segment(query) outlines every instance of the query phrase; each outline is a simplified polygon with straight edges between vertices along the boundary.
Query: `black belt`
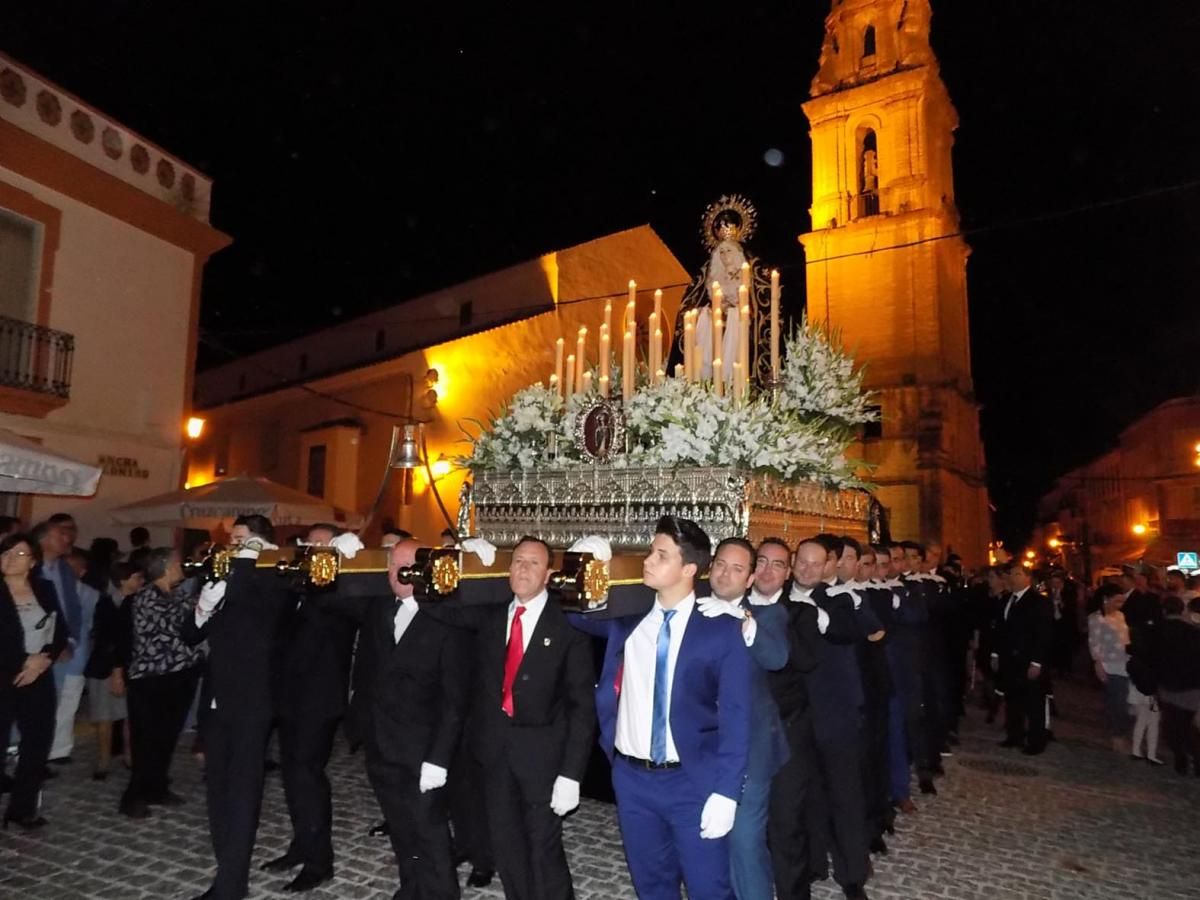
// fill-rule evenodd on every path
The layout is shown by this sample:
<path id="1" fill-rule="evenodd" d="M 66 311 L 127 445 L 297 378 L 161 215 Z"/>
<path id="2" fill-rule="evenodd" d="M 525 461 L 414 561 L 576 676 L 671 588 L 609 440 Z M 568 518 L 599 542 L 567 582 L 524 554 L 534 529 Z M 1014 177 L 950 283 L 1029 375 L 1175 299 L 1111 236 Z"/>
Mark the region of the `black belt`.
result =
<path id="1" fill-rule="evenodd" d="M 631 757 L 615 749 L 615 754 L 636 767 L 648 770 L 667 770 L 680 768 L 681 763 L 677 761 L 658 763 L 645 759 Z"/>

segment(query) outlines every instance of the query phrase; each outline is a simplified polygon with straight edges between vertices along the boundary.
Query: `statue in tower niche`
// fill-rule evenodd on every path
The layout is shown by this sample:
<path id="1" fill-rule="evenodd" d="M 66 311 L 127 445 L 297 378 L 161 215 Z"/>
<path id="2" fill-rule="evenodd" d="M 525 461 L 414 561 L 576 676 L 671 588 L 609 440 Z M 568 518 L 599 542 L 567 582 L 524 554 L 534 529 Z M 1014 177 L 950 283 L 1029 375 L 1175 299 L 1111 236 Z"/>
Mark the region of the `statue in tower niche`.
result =
<path id="1" fill-rule="evenodd" d="M 738 306 L 739 288 L 746 284 L 750 315 L 750 378 L 764 384 L 770 379 L 769 341 L 770 317 L 770 272 L 745 246 L 757 229 L 757 212 L 752 203 L 742 195 L 730 194 L 707 206 L 702 220 L 701 237 L 709 258 L 684 295 L 675 325 L 671 351 L 670 368 L 683 358 L 684 318 L 689 311 L 696 310 L 695 339 L 699 352 L 701 379 L 712 379 L 714 354 L 713 315 L 715 288 L 720 286 L 723 326 L 721 358 L 724 362 L 722 377 L 729 384 L 733 379 L 732 361 L 736 358 L 741 326 Z"/>

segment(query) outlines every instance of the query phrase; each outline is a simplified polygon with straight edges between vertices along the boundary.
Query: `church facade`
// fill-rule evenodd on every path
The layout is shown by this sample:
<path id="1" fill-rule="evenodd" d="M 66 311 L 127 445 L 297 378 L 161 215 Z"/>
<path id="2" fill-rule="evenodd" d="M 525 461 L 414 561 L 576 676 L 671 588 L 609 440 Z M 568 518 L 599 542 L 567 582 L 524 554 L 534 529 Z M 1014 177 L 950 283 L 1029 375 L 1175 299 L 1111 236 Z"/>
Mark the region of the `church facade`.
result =
<path id="1" fill-rule="evenodd" d="M 931 11 L 928 0 L 835 0 L 828 18 L 819 67 L 803 110 L 810 123 L 813 169 L 811 232 L 800 236 L 805 252 L 808 318 L 839 334 L 847 349 L 866 367 L 867 384 L 879 397 L 881 421 L 864 435 L 863 454 L 888 516 L 892 538 L 937 541 L 975 566 L 986 562 L 991 531 L 983 449 L 971 374 L 966 269 L 970 249 L 962 237 L 955 203 L 951 154 L 957 117 L 929 41 Z"/>

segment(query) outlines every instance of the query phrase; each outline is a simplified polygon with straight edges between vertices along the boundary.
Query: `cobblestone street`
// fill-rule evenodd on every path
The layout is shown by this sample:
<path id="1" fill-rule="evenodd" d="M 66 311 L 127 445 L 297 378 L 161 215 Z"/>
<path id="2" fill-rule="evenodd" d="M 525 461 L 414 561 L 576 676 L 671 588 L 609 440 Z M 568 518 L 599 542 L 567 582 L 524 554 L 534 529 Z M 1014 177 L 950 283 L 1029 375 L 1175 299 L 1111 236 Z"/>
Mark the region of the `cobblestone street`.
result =
<path id="1" fill-rule="evenodd" d="M 1192 847 L 1200 830 L 1200 779 L 1116 757 L 1105 748 L 1099 729 L 1099 694 L 1079 688 L 1060 689 L 1059 703 L 1067 717 L 1054 725 L 1058 739 L 1043 756 L 1032 759 L 996 747 L 1000 733 L 973 710 L 957 755 L 948 760 L 937 798 L 918 798 L 919 813 L 899 820 L 889 856 L 876 859 L 871 898 L 1014 900 L 1021 898 L 1194 898 L 1200 895 L 1200 879 Z M 115 813 L 125 779 L 123 771 L 103 783 L 92 782 L 87 741 L 45 791 L 44 813 L 51 825 L 31 838 L 11 831 L 0 834 L 0 898 L 187 900 L 209 885 L 211 854 L 205 825 L 203 787 L 191 756 L 180 750 L 174 766 L 175 789 L 186 796 L 189 804 L 135 823 Z M 309 896 L 317 900 L 390 897 L 398 884 L 388 841 L 364 836 L 379 812 L 363 773 L 362 761 L 339 745 L 331 770 L 335 788 L 337 879 Z M 579 900 L 632 897 L 612 807 L 587 800 L 567 824 L 568 850 Z M 256 866 L 284 851 L 289 837 L 283 794 L 277 773 L 268 778 L 250 897 L 280 896 L 285 879 L 258 871 Z M 502 898 L 498 881 L 488 890 L 464 889 L 464 898 Z M 813 896 L 825 900 L 841 896 L 831 883 L 818 885 Z"/>

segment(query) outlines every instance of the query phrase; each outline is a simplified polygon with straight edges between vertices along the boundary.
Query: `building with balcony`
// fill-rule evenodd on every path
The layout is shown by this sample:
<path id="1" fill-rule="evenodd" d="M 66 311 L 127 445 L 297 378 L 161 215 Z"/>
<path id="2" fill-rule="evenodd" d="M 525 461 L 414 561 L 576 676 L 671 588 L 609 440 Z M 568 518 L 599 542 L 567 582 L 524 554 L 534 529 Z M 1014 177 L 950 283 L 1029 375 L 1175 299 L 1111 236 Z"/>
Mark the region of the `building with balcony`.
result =
<path id="1" fill-rule="evenodd" d="M 183 422 L 190 410 L 202 274 L 206 259 L 231 241 L 207 221 L 212 182 L 195 169 L 14 60 L 0 54 L 0 425 L 55 451 L 106 469 L 95 497 L 75 499 L 0 494 L 0 511 L 33 522 L 59 510 L 76 515 L 83 541 L 99 535 L 120 536 L 106 514 L 110 508 L 177 487 L 181 476 Z"/>
<path id="2" fill-rule="evenodd" d="M 1162 566 L 1175 564 L 1177 553 L 1200 551 L 1200 394 L 1167 400 L 1134 422 L 1121 433 L 1117 446 L 1090 462 L 1061 476 L 1039 503 L 1035 542 L 1055 556 L 1061 554 L 1064 562 L 1080 577 L 1093 576 L 1103 568 L 1139 562 Z"/>

